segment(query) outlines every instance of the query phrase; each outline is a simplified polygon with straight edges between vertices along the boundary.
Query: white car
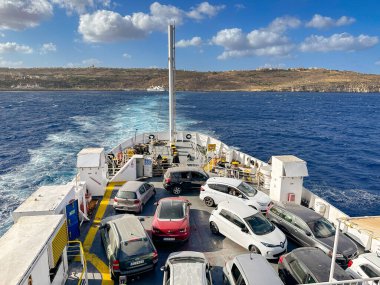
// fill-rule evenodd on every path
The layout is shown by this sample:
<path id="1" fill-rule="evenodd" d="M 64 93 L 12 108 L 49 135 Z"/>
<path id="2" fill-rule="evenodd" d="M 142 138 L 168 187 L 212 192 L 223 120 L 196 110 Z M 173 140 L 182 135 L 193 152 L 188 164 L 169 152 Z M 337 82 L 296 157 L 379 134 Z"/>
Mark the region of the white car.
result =
<path id="1" fill-rule="evenodd" d="M 354 278 L 369 278 L 380 277 L 380 251 L 377 252 L 367 253 L 359 255 L 356 259 L 349 261 L 346 271 L 348 273 Z M 380 283 L 379 281 L 369 281 L 364 284 L 372 285 L 376 285 Z"/>
<path id="2" fill-rule="evenodd" d="M 170 254 L 165 264 L 161 269 L 164 273 L 163 281 L 163 285 L 185 285 L 189 284 L 194 285 L 212 285 L 211 267 L 208 261 L 203 253 L 192 251 L 183 251 L 179 252 L 174 252 Z"/>
<path id="3" fill-rule="evenodd" d="M 227 261 L 223 269 L 223 285 L 239 285 L 243 284 L 248 285 L 283 285 L 283 283 L 274 269 L 263 256 L 256 254 L 250 253 L 252 254 L 242 254 L 237 256 L 231 260 Z"/>
<path id="4" fill-rule="evenodd" d="M 262 212 L 266 211 L 268 206 L 271 202 L 270 197 L 263 192 L 259 191 L 249 184 L 243 181 L 236 179 L 232 178 L 218 177 L 212 177 L 207 180 L 205 185 L 201 187 L 200 195 L 200 199 L 203 200 L 206 205 L 210 207 L 218 204 L 223 201 L 241 200 L 246 204 Z"/>
<path id="5" fill-rule="evenodd" d="M 283 232 L 270 222 L 258 211 L 240 201 L 225 201 L 220 203 L 212 212 L 209 219 L 210 230 L 214 234 L 221 234 L 254 253 L 259 253 L 268 259 L 276 259 L 286 252 L 287 248 L 287 240 Z"/>

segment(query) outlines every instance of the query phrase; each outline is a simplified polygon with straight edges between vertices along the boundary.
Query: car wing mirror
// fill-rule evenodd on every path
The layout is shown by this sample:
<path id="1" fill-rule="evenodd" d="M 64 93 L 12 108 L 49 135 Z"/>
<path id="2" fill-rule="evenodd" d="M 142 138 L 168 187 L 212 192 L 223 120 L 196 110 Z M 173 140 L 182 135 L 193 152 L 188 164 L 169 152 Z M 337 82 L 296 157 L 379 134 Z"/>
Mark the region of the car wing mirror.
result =
<path id="1" fill-rule="evenodd" d="M 239 198 L 243 198 L 243 195 L 241 194 L 238 195 Z"/>
<path id="2" fill-rule="evenodd" d="M 305 233 L 307 236 L 311 236 L 311 232 L 310 231 L 306 231 Z"/>
<path id="3" fill-rule="evenodd" d="M 167 267 L 166 266 L 162 266 L 160 269 L 160 271 L 164 271 L 163 272 L 167 271 Z"/>
<path id="4" fill-rule="evenodd" d="M 157 206 L 158 206 L 159 203 L 158 202 L 154 202 L 154 205 Z"/>
<path id="5" fill-rule="evenodd" d="M 139 221 L 145 221 L 145 218 L 140 216 L 138 217 Z"/>
<path id="6" fill-rule="evenodd" d="M 249 233 L 248 228 L 244 227 L 240 230 L 243 232 L 248 233 L 248 231 Z"/>
<path id="7" fill-rule="evenodd" d="M 193 204 L 190 202 L 188 202 L 187 205 L 190 206 Z"/>

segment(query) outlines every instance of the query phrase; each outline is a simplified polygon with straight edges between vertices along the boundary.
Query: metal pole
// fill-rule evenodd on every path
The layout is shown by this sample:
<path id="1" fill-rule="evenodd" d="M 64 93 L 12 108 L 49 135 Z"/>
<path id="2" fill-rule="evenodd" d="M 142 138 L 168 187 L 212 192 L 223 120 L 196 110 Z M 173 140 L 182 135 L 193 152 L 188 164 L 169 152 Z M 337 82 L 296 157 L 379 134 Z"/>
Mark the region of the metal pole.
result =
<path id="1" fill-rule="evenodd" d="M 168 28 L 168 63 L 169 75 L 168 73 L 169 79 L 169 138 L 170 142 L 175 142 L 175 132 L 176 128 L 175 123 L 175 116 L 176 118 L 175 109 L 176 108 L 175 101 L 175 92 L 174 79 L 175 73 L 174 75 L 175 61 L 175 52 L 174 41 L 175 43 L 174 34 L 175 29 L 174 25 L 169 25 Z"/>
<path id="2" fill-rule="evenodd" d="M 334 274 L 335 264 L 337 249 L 339 237 L 340 227 L 341 221 L 340 219 L 336 219 L 338 220 L 338 225 L 336 229 L 334 243 L 333 251 L 332 256 L 331 266 L 330 269 L 329 282 L 333 282 L 333 278 Z"/>

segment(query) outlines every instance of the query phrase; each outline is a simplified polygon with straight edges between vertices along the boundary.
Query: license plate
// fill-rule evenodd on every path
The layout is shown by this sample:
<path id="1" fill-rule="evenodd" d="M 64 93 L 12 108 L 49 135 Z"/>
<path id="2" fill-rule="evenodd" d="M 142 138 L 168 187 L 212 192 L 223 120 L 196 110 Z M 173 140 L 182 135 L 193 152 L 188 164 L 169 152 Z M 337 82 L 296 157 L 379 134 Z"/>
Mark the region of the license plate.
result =
<path id="1" fill-rule="evenodd" d="M 144 263 L 144 260 L 138 260 L 140 261 L 135 261 L 130 263 L 131 266 L 142 264 Z"/>
<path id="2" fill-rule="evenodd" d="M 173 241 L 176 239 L 173 237 L 169 237 L 167 238 L 163 238 L 164 241 Z"/>

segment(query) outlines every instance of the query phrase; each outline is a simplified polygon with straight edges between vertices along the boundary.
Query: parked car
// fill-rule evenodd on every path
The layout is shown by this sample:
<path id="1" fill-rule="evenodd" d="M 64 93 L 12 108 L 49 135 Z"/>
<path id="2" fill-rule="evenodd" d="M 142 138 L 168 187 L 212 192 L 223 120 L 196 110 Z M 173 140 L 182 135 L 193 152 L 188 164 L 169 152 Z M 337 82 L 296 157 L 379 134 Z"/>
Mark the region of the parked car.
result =
<path id="1" fill-rule="evenodd" d="M 226 285 L 283 285 L 283 283 L 274 269 L 263 256 L 256 254 L 242 254 L 235 257 L 231 260 L 227 261 L 223 269 L 223 284 Z"/>
<path id="2" fill-rule="evenodd" d="M 203 169 L 196 167 L 175 167 L 171 168 L 168 168 L 164 176 L 163 185 L 166 190 L 171 191 L 174 195 L 178 195 L 183 192 L 181 191 L 195 189 L 200 190 L 200 186 L 204 184 L 209 177 L 207 173 Z"/>
<path id="3" fill-rule="evenodd" d="M 179 285 L 183 284 L 200 285 L 212 285 L 212 277 L 211 270 L 212 268 L 203 253 L 191 251 L 183 251 L 181 252 L 174 252 L 170 254 L 165 264 L 161 269 L 164 273 L 163 281 L 163 285 Z"/>
<path id="4" fill-rule="evenodd" d="M 146 182 L 136 181 L 128 181 L 119 189 L 114 199 L 113 206 L 115 210 L 121 210 L 134 212 L 141 213 L 145 204 L 147 203 L 150 198 L 156 194 L 155 186 Z"/>
<path id="5" fill-rule="evenodd" d="M 351 260 L 348 264 L 348 268 L 346 270 L 347 273 L 351 275 L 354 279 L 365 278 L 369 278 L 380 277 L 380 252 L 373 252 L 371 253 L 365 253 L 360 255 L 355 259 Z M 364 284 L 372 285 L 376 285 L 380 284 L 380 281 L 369 281 Z"/>
<path id="6" fill-rule="evenodd" d="M 218 204 L 223 201 L 237 200 L 241 200 L 248 205 L 264 213 L 271 202 L 270 197 L 264 193 L 258 190 L 253 186 L 245 182 L 238 179 L 221 177 L 212 177 L 207 180 L 205 185 L 201 186 L 200 199 L 204 201 L 206 205 L 210 207 Z"/>
<path id="7" fill-rule="evenodd" d="M 286 252 L 287 248 L 287 240 L 284 234 L 275 226 L 271 223 L 258 211 L 240 201 L 225 201 L 220 203 L 212 212 L 209 219 L 211 233 L 217 234 L 220 233 L 245 248 L 255 253 L 260 253 L 268 259 L 275 259 Z"/>
<path id="8" fill-rule="evenodd" d="M 320 248 L 323 251 L 330 256 L 332 255 L 335 233 L 335 227 L 326 219 L 321 215 L 313 210 L 291 202 L 272 205 L 267 212 L 267 216 L 270 221 L 276 225 L 286 234 L 302 246 L 308 246 Z M 355 243 L 350 238 L 339 232 L 339 240 L 336 261 L 344 268 L 346 268 L 349 260 L 355 258 L 358 253 L 358 249 Z"/>
<path id="9" fill-rule="evenodd" d="M 189 238 L 190 234 L 190 226 L 189 215 L 190 203 L 187 199 L 179 197 L 170 197 L 168 198 L 164 198 L 157 202 L 157 206 L 156 211 L 153 218 L 152 227 L 152 239 L 155 241 L 185 241 Z"/>
<path id="10" fill-rule="evenodd" d="M 278 262 L 278 273 L 283 282 L 287 285 L 317 283 L 329 281 L 330 268 L 332 259 L 321 250 L 319 248 L 309 247 L 296 248 L 291 252 L 285 255 L 281 256 Z M 348 280 L 352 280 L 352 277 L 343 270 L 339 265 L 335 263 L 334 275 L 333 276 L 334 281 Z M 350 284 L 349 282 L 344 284 Z"/>
<path id="11" fill-rule="evenodd" d="M 110 271 L 112 279 L 117 279 L 121 276 L 128 276 L 142 273 L 143 272 L 153 270 L 158 260 L 158 254 L 149 236 L 146 232 L 141 223 L 139 218 L 130 214 L 112 216 L 101 221 L 100 228 L 101 241 L 102 241 L 109 264 Z"/>

